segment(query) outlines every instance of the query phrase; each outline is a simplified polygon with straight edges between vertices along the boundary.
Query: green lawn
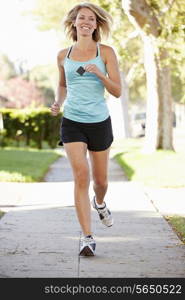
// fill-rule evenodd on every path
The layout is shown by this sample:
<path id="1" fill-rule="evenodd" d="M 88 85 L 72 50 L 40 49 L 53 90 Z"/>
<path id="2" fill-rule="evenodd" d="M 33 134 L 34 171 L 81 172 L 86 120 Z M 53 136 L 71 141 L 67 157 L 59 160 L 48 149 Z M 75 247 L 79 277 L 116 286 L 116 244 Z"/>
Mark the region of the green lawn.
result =
<path id="1" fill-rule="evenodd" d="M 2 218 L 5 213 L 6 212 L 4 212 L 0 210 L 0 220 Z"/>
<path id="2" fill-rule="evenodd" d="M 0 150 L 0 181 L 5 182 L 3 181 L 14 182 L 32 182 L 41 181 L 43 177 L 47 171 L 51 163 L 52 163 L 61 155 L 54 150 L 44 150 L 16 148 L 5 148 Z"/>
<path id="3" fill-rule="evenodd" d="M 165 217 L 166 219 L 171 225 L 174 230 L 177 234 L 184 244 L 185 244 L 185 217 L 179 216 L 175 216 L 176 215 L 172 216 L 169 216 Z"/>
<path id="4" fill-rule="evenodd" d="M 114 152 L 117 153 L 115 157 L 118 162 L 124 170 L 125 174 L 129 180 L 138 181 L 143 183 L 148 186 L 159 187 L 185 187 L 185 151 L 178 152 L 159 150 L 154 153 L 150 154 L 146 154 L 142 153 L 143 139 L 126 139 L 119 142 L 115 147 Z"/>

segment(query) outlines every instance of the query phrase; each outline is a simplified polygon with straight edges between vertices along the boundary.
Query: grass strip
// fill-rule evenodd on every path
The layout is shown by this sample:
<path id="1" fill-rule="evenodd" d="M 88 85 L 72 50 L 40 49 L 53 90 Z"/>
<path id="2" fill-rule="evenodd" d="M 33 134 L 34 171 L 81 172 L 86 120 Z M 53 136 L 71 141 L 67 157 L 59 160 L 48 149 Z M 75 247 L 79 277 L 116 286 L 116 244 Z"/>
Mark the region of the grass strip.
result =
<path id="1" fill-rule="evenodd" d="M 54 150 L 41 150 L 30 148 L 31 149 L 9 148 L 0 149 L 0 181 L 5 182 L 36 182 L 41 181 L 52 163 L 60 156 L 58 152 Z"/>
<path id="2" fill-rule="evenodd" d="M 181 216 L 172 215 L 168 216 L 165 216 L 165 218 L 172 227 L 173 229 L 176 233 L 182 242 L 185 244 L 185 217 Z"/>

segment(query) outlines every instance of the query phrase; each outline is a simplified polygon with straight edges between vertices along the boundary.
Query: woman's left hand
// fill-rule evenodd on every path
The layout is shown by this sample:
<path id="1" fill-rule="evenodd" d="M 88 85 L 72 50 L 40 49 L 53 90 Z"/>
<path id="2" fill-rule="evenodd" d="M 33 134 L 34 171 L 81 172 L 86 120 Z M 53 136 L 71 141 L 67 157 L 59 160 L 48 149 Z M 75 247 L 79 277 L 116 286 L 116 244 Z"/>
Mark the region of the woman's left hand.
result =
<path id="1" fill-rule="evenodd" d="M 84 68 L 86 72 L 94 73 L 95 74 L 99 77 L 101 77 L 103 74 L 95 64 L 89 64 L 84 67 Z"/>

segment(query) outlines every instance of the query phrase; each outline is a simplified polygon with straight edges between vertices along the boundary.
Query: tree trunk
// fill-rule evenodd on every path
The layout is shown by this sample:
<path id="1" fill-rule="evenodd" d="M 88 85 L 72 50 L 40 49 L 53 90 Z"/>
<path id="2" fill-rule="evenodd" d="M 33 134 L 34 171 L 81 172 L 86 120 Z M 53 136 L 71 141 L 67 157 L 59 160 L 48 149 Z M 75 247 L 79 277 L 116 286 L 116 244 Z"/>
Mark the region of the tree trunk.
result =
<path id="1" fill-rule="evenodd" d="M 160 68 L 159 66 L 159 74 L 158 78 L 160 79 L 159 85 L 160 89 L 160 127 L 158 139 L 158 143 L 157 148 L 159 149 L 163 149 L 174 150 L 173 147 L 173 111 L 172 106 L 173 106 L 172 102 L 171 87 L 171 80 L 170 69 L 169 65 L 165 64 L 164 60 L 168 58 L 168 54 L 166 49 L 162 49 L 160 52 L 160 62 L 164 63 L 164 65 Z"/>
<path id="2" fill-rule="evenodd" d="M 121 76 L 122 86 L 122 94 L 120 98 L 121 104 L 123 115 L 124 133 L 124 137 L 127 138 L 131 137 L 130 122 L 129 114 L 128 110 L 129 110 L 128 106 L 129 100 L 129 91 L 128 82 L 127 84 L 124 72 L 120 72 Z"/>
<path id="3" fill-rule="evenodd" d="M 147 110 L 146 133 L 144 148 L 145 152 L 152 152 L 158 149 L 168 149 L 173 150 L 172 135 L 172 103 L 170 77 L 170 70 L 166 63 L 167 53 L 166 49 L 161 50 L 157 44 L 157 40 L 161 28 L 158 20 L 145 0 L 122 0 L 122 6 L 130 21 L 139 31 L 144 44 L 144 57 L 147 85 Z"/>
<path id="4" fill-rule="evenodd" d="M 145 130 L 145 138 L 144 151 L 147 152 L 151 152 L 155 151 L 156 148 L 157 150 L 158 143 L 158 139 L 160 128 L 160 123 L 159 119 L 160 119 L 159 115 L 160 109 L 159 92 L 158 87 L 158 71 L 156 58 L 154 41 L 149 37 L 144 35 L 143 39 L 144 45 L 144 64 L 146 73 L 147 93 L 146 125 Z"/>

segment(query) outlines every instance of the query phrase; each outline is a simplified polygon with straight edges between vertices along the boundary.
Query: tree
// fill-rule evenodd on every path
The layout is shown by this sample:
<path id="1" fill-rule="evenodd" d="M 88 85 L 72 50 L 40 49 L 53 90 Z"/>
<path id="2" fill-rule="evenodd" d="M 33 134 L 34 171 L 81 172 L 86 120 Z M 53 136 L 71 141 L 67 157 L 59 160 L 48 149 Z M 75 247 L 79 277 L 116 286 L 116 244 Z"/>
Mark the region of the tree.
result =
<path id="1" fill-rule="evenodd" d="M 45 99 L 45 105 L 50 106 L 53 101 L 54 97 L 54 91 L 56 87 L 57 79 L 57 66 L 55 66 L 51 64 L 52 65 L 42 65 L 36 66 L 29 71 L 29 80 L 34 81 L 36 85 L 40 90 L 42 93 Z"/>
<path id="2" fill-rule="evenodd" d="M 16 76 L 16 71 L 14 65 L 10 60 L 7 55 L 6 55 L 2 53 L 0 55 L 0 79 L 2 80 L 6 80 L 11 78 L 15 76 Z"/>
<path id="3" fill-rule="evenodd" d="M 0 90 L 0 94 L 5 97 L 10 101 L 6 102 L 5 106 L 11 108 L 24 108 L 30 106 L 34 107 L 38 107 L 41 105 L 43 105 L 45 100 L 38 89 L 34 83 L 35 82 L 28 81 L 24 79 L 21 77 L 15 77 L 3 82 L 1 80 Z"/>
<path id="4" fill-rule="evenodd" d="M 130 21 L 139 32 L 144 45 L 144 63 L 146 72 L 147 86 L 147 115 L 145 151 L 155 151 L 155 149 L 168 149 L 173 150 L 172 129 L 172 104 L 171 87 L 170 64 L 170 60 L 169 51 L 174 52 L 174 47 L 171 51 L 171 43 L 173 31 L 182 34 L 182 29 L 178 29 L 181 24 L 177 23 L 177 18 L 178 16 L 182 17 L 182 13 L 181 8 L 178 7 L 181 1 L 166 1 L 164 0 L 160 2 L 160 7 L 156 0 L 122 0 L 123 8 Z M 175 14 L 176 18 L 171 17 Z M 174 11 L 172 8 L 173 5 Z"/>

